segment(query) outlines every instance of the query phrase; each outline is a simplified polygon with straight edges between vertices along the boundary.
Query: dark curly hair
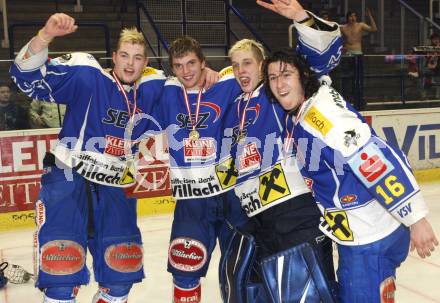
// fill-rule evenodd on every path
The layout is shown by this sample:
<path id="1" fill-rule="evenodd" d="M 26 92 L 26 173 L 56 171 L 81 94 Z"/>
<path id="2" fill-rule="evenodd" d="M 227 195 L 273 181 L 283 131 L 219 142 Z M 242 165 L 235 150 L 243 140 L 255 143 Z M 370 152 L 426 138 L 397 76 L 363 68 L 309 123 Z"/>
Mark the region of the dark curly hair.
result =
<path id="1" fill-rule="evenodd" d="M 293 66 L 298 70 L 300 79 L 301 86 L 303 87 L 305 95 L 305 99 L 310 98 L 314 93 L 318 91 L 320 84 L 315 73 L 311 70 L 304 57 L 296 53 L 295 49 L 290 48 L 286 48 L 278 51 L 273 52 L 264 62 L 263 67 L 263 79 L 265 84 L 265 88 L 268 96 L 271 102 L 277 102 L 277 101 L 272 92 L 269 85 L 268 72 L 268 68 L 269 64 L 276 62 L 280 62 L 282 64 L 289 64 Z"/>

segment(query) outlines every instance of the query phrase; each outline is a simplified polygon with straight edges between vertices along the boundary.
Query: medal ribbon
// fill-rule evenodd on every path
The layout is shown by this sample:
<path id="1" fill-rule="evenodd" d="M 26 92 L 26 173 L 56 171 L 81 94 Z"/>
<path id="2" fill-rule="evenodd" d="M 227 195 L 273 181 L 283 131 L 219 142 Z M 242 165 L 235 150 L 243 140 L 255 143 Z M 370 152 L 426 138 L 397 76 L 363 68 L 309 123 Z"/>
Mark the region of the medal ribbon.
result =
<path id="1" fill-rule="evenodd" d="M 197 98 L 196 105 L 195 121 L 193 121 L 192 116 L 189 100 L 188 94 L 187 93 L 186 88 L 183 88 L 184 98 L 185 103 L 187 110 L 188 115 L 192 125 L 192 130 L 194 131 L 196 130 L 196 126 L 198 122 L 199 116 L 201 99 L 202 93 L 202 89 L 199 90 Z"/>
<path id="2" fill-rule="evenodd" d="M 247 108 L 248 106 L 253 93 L 253 91 L 248 94 L 248 95 L 244 109 L 242 115 L 240 115 L 241 103 L 242 99 L 241 98 L 237 105 L 237 114 L 240 120 L 239 131 L 240 135 L 241 135 L 244 129 L 246 114 Z"/>
<path id="3" fill-rule="evenodd" d="M 123 86 L 120 81 L 116 75 L 113 70 L 113 72 L 112 73 L 117 85 L 123 96 L 127 106 L 127 109 L 129 117 L 129 132 L 131 137 L 134 119 L 134 115 L 136 114 L 137 108 L 137 86 L 138 85 L 134 84 L 134 100 L 133 105 L 134 103 L 133 113 L 131 113 L 131 106 L 130 108 L 131 103 Z"/>

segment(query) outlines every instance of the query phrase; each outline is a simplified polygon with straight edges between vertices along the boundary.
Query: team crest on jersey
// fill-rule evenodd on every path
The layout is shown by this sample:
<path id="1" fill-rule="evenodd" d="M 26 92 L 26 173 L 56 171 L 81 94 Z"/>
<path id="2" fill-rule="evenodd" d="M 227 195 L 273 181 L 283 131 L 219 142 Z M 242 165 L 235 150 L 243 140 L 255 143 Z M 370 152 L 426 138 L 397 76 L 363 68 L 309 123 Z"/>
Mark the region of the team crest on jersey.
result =
<path id="1" fill-rule="evenodd" d="M 260 168 L 261 158 L 261 156 L 258 150 L 257 143 L 253 142 L 243 147 L 242 153 L 239 155 L 238 160 L 238 169 L 241 175 L 252 172 L 253 171 Z"/>
<path id="2" fill-rule="evenodd" d="M 354 172 L 365 186 L 370 187 L 375 184 L 391 171 L 394 169 L 394 166 L 388 161 L 380 150 L 377 145 L 371 142 L 360 151 L 347 161 Z"/>
<path id="3" fill-rule="evenodd" d="M 220 71 L 219 74 L 220 78 L 222 78 L 227 75 L 231 75 L 233 74 L 233 70 L 232 66 L 229 66 L 225 68 Z"/>
<path id="4" fill-rule="evenodd" d="M 188 238 L 176 238 L 171 242 L 169 250 L 169 256 L 168 258 L 170 265 L 179 270 L 187 272 L 193 272 L 198 270 L 204 266 L 207 260 L 207 251 L 205 246 L 200 242 L 194 239 Z"/>
<path id="5" fill-rule="evenodd" d="M 268 172 L 263 174 L 259 176 L 260 182 L 259 190 L 259 194 L 262 205 L 266 205 L 289 195 L 290 191 L 283 169 L 280 163 L 278 163 Z"/>
<path id="6" fill-rule="evenodd" d="M 188 138 L 183 139 L 184 150 L 184 160 L 186 163 L 195 162 L 205 162 L 213 160 L 216 158 L 216 141 L 212 138 L 202 138 L 194 140 Z"/>
<path id="7" fill-rule="evenodd" d="M 231 157 L 218 164 L 215 169 L 216 171 L 217 178 L 219 179 L 222 189 L 226 189 L 236 184 L 236 182 L 238 175 L 238 171 L 235 166 L 235 161 Z"/>
<path id="8" fill-rule="evenodd" d="M 312 106 L 305 116 L 304 119 L 308 124 L 319 132 L 325 137 L 329 131 L 333 128 L 333 124 L 314 106 Z"/>
<path id="9" fill-rule="evenodd" d="M 350 228 L 347 215 L 345 211 L 340 211 L 330 212 L 325 209 L 324 216 L 325 221 L 328 225 L 326 227 L 326 231 L 332 234 L 333 236 L 342 241 L 353 241 L 353 233 Z"/>

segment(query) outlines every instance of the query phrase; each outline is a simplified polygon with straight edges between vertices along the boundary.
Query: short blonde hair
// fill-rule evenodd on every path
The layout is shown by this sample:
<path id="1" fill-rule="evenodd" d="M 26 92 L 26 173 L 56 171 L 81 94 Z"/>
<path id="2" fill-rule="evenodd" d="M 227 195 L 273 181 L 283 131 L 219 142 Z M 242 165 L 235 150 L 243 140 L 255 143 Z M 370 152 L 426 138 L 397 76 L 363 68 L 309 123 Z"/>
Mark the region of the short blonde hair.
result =
<path id="1" fill-rule="evenodd" d="M 131 27 L 133 28 L 125 28 L 121 31 L 117 45 L 117 50 L 121 49 L 120 48 L 122 43 L 125 43 L 138 44 L 144 47 L 144 53 L 146 56 L 146 42 L 144 37 L 142 33 L 138 31 L 135 27 Z"/>
<path id="2" fill-rule="evenodd" d="M 265 51 L 263 45 L 260 43 L 254 40 L 250 39 L 243 39 L 238 41 L 229 49 L 228 54 L 228 55 L 230 59 L 234 52 L 241 51 L 252 51 L 254 55 L 258 62 L 259 62 L 263 61 L 266 57 Z"/>

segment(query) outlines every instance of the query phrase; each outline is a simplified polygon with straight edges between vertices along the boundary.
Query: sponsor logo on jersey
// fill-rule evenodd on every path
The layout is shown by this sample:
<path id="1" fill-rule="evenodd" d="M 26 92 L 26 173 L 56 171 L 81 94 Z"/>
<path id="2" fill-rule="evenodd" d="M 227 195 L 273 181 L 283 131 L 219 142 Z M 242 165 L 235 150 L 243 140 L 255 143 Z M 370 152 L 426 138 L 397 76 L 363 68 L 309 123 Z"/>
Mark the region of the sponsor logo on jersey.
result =
<path id="1" fill-rule="evenodd" d="M 244 174 L 260 168 L 261 158 L 261 156 L 258 150 L 257 143 L 253 142 L 243 147 L 243 150 L 241 154 L 238 158 L 239 170 L 240 174 Z"/>
<path id="2" fill-rule="evenodd" d="M 308 188 L 312 191 L 313 187 L 313 179 L 307 177 L 303 177 L 304 180 Z"/>
<path id="3" fill-rule="evenodd" d="M 219 179 L 221 188 L 226 189 L 236 184 L 236 182 L 238 175 L 238 171 L 235 166 L 235 161 L 231 157 L 220 163 L 215 167 L 217 178 Z"/>
<path id="4" fill-rule="evenodd" d="M 191 162 L 205 162 L 216 159 L 216 144 L 214 138 L 203 138 L 196 140 L 192 140 L 188 138 L 183 139 L 184 151 L 184 161 L 188 163 Z"/>
<path id="5" fill-rule="evenodd" d="M 128 273 L 133 272 L 139 271 L 142 267 L 143 252 L 142 247 L 138 244 L 132 242 L 110 245 L 105 251 L 104 257 L 107 265 L 112 269 L 118 272 Z"/>
<path id="6" fill-rule="evenodd" d="M 171 179 L 172 189 L 172 193 L 174 197 L 179 198 L 189 198 L 193 197 L 195 198 L 199 197 L 210 196 L 221 191 L 220 187 L 216 181 L 214 176 L 210 176 L 205 178 L 199 178 L 199 180 L 192 180 L 184 179 L 184 182 L 178 179 Z"/>
<path id="7" fill-rule="evenodd" d="M 346 212 L 341 211 L 330 212 L 326 210 L 324 212 L 324 217 L 325 221 L 320 224 L 320 228 L 327 234 L 329 233 L 331 236 L 335 237 L 341 241 L 353 241 L 353 233 L 350 228 Z"/>
<path id="8" fill-rule="evenodd" d="M 56 240 L 45 243 L 41 248 L 40 261 L 41 271 L 51 275 L 65 275 L 77 273 L 84 267 L 85 261 L 85 252 L 82 246 L 74 241 L 66 240 Z"/>
<path id="9" fill-rule="evenodd" d="M 127 166 L 129 162 L 105 162 L 106 160 L 103 155 L 98 154 L 103 157 L 99 159 L 89 154 L 81 153 L 80 154 L 72 156 L 73 160 L 73 167 L 75 171 L 88 180 L 94 182 L 107 185 L 122 186 L 133 184 L 135 179 L 134 172 L 134 167 L 131 165 Z"/>
<path id="10" fill-rule="evenodd" d="M 224 76 L 233 74 L 233 70 L 232 66 L 228 66 L 230 67 L 227 67 L 221 70 L 219 73 L 220 78 L 224 77 Z"/>
<path id="11" fill-rule="evenodd" d="M 156 69 L 155 69 L 151 67 L 146 67 L 143 69 L 142 76 L 142 77 L 152 75 L 157 74 L 157 73 Z"/>
<path id="12" fill-rule="evenodd" d="M 340 94 L 334 89 L 330 89 L 330 91 L 329 92 L 332 97 L 332 98 L 335 103 L 335 105 L 343 109 L 345 108 L 345 101 L 342 99 Z"/>
<path id="13" fill-rule="evenodd" d="M 319 132 L 324 136 L 326 136 L 329 131 L 333 128 L 333 124 L 314 106 L 312 106 L 308 112 L 306 114 L 304 120 L 311 126 Z"/>
<path id="14" fill-rule="evenodd" d="M 387 277 L 380 285 L 380 296 L 381 300 L 380 303 L 394 303 L 395 301 L 395 292 L 396 288 L 395 284 L 394 277 Z"/>
<path id="15" fill-rule="evenodd" d="M 358 204 L 358 198 L 356 194 L 348 194 L 341 197 L 340 200 L 341 203 L 343 208 L 354 206 Z"/>
<path id="16" fill-rule="evenodd" d="M 35 205 L 36 213 L 36 224 L 38 228 L 41 228 L 43 224 L 44 224 L 46 220 L 45 213 L 45 207 L 42 201 L 40 200 L 38 200 Z"/>
<path id="17" fill-rule="evenodd" d="M 287 183 L 282 167 L 280 163 L 278 163 L 268 172 L 263 174 L 259 176 L 260 182 L 259 191 L 259 195 L 262 205 L 266 205 L 284 197 L 290 195 L 290 190 Z"/>
<path id="18" fill-rule="evenodd" d="M 105 150 L 104 152 L 111 155 L 119 157 L 125 155 L 125 151 L 131 152 L 131 150 L 132 142 L 130 141 L 125 140 L 121 138 L 108 135 L 106 135 L 106 143 Z"/>
<path id="19" fill-rule="evenodd" d="M 348 162 L 353 171 L 364 184 L 368 187 L 370 187 L 375 184 L 391 171 L 394 169 L 394 166 L 388 161 L 380 150 L 377 145 L 371 142 L 360 151 L 347 161 Z"/>
<path id="20" fill-rule="evenodd" d="M 360 134 L 356 133 L 354 129 L 352 130 L 346 131 L 344 132 L 345 136 L 344 137 L 344 144 L 346 147 L 350 147 L 352 145 L 357 146 L 358 144 L 357 140 L 360 138 Z"/>
<path id="21" fill-rule="evenodd" d="M 207 251 L 204 245 L 200 242 L 196 240 L 189 238 L 176 238 L 171 242 L 169 250 L 169 257 L 168 259 L 171 266 L 179 270 L 189 272 L 193 272 L 198 270 L 202 268 L 205 264 L 207 260 Z"/>
<path id="22" fill-rule="evenodd" d="M 250 216 L 255 212 L 260 209 L 261 209 L 262 205 L 258 194 L 257 189 L 256 189 L 251 192 L 247 193 L 242 193 L 239 198 L 240 199 L 242 208 L 243 208 L 248 216 Z"/>

